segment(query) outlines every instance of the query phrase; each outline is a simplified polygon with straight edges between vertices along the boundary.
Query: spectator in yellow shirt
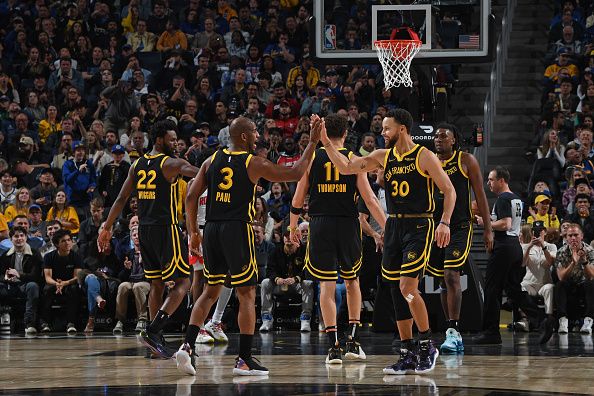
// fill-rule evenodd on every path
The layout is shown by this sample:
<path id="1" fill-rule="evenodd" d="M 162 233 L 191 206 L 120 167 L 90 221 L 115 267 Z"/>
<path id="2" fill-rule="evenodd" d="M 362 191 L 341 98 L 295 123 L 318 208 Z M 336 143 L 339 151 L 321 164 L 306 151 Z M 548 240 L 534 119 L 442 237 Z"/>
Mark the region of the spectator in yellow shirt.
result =
<path id="1" fill-rule="evenodd" d="M 56 220 L 60 221 L 62 228 L 68 230 L 74 235 L 78 234 L 80 225 L 80 222 L 75 208 L 69 205 L 67 201 L 66 194 L 63 190 L 57 191 L 57 193 L 51 208 L 50 207 L 45 221 Z"/>
<path id="2" fill-rule="evenodd" d="M 4 213 L 4 216 L 8 222 L 12 222 L 17 215 L 21 215 L 28 216 L 28 211 L 29 207 L 32 203 L 29 191 L 26 187 L 22 187 L 17 190 L 16 197 L 14 204 L 8 205 Z"/>
<path id="3" fill-rule="evenodd" d="M 177 22 L 173 20 L 169 20 L 166 25 L 166 30 L 162 33 L 157 42 L 156 49 L 161 52 L 165 52 L 170 51 L 174 49 L 182 50 L 186 50 L 188 46 L 187 41 L 186 35 L 179 29 Z"/>
<path id="4" fill-rule="evenodd" d="M 528 224 L 531 224 L 535 221 L 542 221 L 547 229 L 551 228 L 559 230 L 560 226 L 560 222 L 554 210 L 550 214 L 549 211 L 550 206 L 551 198 L 544 194 L 540 194 L 535 197 L 534 203 L 536 208 L 535 212 L 531 207 L 529 210 L 531 214 L 527 220 Z"/>

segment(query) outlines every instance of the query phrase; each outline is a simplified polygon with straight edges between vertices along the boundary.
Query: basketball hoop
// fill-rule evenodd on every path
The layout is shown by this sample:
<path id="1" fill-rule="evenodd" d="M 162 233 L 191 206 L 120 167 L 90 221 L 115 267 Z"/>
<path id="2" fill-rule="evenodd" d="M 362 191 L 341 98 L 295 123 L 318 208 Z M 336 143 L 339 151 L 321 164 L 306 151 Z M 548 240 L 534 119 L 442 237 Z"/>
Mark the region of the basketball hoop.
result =
<path id="1" fill-rule="evenodd" d="M 412 60 L 419 51 L 421 47 L 422 43 L 418 38 L 417 34 L 409 28 L 403 29 L 395 29 L 390 40 L 379 40 L 374 42 L 378 57 L 383 69 L 385 89 L 388 89 L 402 85 L 408 87 L 412 87 L 412 81 L 410 77 L 410 68 Z M 398 36 L 401 31 L 405 31 L 409 35 L 410 39 L 392 39 Z"/>

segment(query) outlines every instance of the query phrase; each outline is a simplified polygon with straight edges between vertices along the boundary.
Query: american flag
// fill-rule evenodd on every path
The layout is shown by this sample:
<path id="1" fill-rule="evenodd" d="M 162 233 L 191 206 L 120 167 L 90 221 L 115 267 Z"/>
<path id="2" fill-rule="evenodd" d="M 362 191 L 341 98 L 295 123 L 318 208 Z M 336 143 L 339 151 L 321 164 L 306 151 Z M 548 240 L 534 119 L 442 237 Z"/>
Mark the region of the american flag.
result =
<path id="1" fill-rule="evenodd" d="M 479 49 L 480 47 L 480 35 L 459 35 L 459 48 L 462 49 Z"/>

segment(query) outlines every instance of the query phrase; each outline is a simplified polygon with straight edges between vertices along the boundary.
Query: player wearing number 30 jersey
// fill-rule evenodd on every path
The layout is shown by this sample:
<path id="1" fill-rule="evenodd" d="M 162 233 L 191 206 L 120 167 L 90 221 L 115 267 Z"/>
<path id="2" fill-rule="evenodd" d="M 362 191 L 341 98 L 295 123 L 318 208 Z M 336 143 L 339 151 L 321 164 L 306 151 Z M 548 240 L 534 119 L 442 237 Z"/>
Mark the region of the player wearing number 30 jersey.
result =
<path id="1" fill-rule="evenodd" d="M 388 113 L 382 122 L 382 135 L 386 141 L 387 150 L 377 150 L 362 158 L 347 158 L 339 152 L 322 129 L 322 141 L 331 160 L 342 174 L 360 173 L 383 167 L 389 218 L 386 223 L 382 269 L 383 278 L 392 284 L 392 297 L 396 310 L 397 324 L 403 346 L 397 363 L 383 370 L 387 374 L 425 373 L 433 370 L 438 353 L 430 339 L 429 321 L 425 304 L 418 288 L 419 279 L 423 275 L 434 237 L 439 248 L 449 244 L 449 224 L 456 197 L 456 193 L 438 158 L 431 152 L 415 144 L 411 138 L 412 116 L 406 110 L 398 109 Z M 444 210 L 438 225 L 434 231 L 433 213 L 434 209 L 433 192 L 433 182 L 444 194 Z M 413 316 L 420 334 L 418 354 L 414 343 L 412 330 Z"/>

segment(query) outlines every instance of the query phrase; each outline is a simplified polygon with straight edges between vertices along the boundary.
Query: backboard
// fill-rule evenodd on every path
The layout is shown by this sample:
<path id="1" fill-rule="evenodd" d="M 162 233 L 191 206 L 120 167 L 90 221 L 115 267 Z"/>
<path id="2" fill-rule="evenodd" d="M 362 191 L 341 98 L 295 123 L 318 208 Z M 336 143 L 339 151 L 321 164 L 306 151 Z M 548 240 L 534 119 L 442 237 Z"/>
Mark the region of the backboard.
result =
<path id="1" fill-rule="evenodd" d="M 316 60 L 322 63 L 346 64 L 351 63 L 361 64 L 378 62 L 373 41 L 389 39 L 393 28 L 407 26 L 416 31 L 423 44 L 414 61 L 418 63 L 455 63 L 488 62 L 492 60 L 493 50 L 492 40 L 494 23 L 490 13 L 490 0 L 396 0 L 392 1 L 334 0 L 318 0 L 313 2 L 314 6 L 311 38 Z"/>

